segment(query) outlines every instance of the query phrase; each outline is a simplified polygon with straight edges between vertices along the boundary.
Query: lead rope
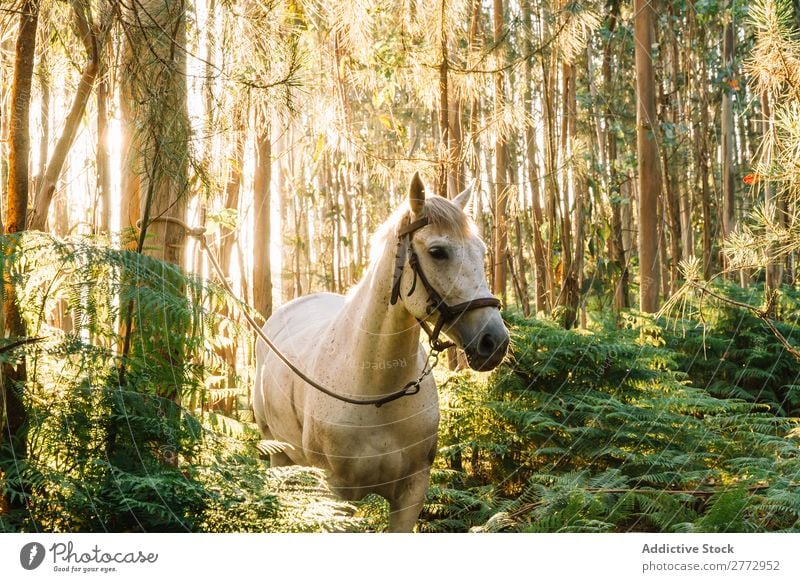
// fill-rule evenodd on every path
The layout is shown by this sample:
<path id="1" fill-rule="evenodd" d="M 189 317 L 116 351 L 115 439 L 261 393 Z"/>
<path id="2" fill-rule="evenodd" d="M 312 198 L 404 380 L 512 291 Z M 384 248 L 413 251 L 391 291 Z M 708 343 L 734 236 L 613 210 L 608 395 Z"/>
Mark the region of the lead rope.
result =
<path id="1" fill-rule="evenodd" d="M 248 323 L 256 333 L 284 364 L 301 379 L 319 391 L 335 399 L 348 403 L 358 405 L 373 405 L 377 407 L 400 398 L 416 394 L 420 391 L 421 383 L 433 370 L 438 363 L 439 351 L 433 348 L 429 353 L 422 371 L 417 379 L 408 383 L 402 388 L 385 396 L 374 398 L 354 398 L 338 394 L 328 389 L 311 379 L 291 362 L 269 338 L 246 309 L 239 309 Z M 205 227 L 191 227 L 178 218 L 163 216 L 152 220 L 151 222 L 161 221 L 175 224 L 182 227 L 188 235 L 198 239 L 203 250 L 207 255 L 223 287 L 227 293 L 241 304 L 246 305 L 235 293 L 226 279 L 215 255 L 208 244 Z"/>

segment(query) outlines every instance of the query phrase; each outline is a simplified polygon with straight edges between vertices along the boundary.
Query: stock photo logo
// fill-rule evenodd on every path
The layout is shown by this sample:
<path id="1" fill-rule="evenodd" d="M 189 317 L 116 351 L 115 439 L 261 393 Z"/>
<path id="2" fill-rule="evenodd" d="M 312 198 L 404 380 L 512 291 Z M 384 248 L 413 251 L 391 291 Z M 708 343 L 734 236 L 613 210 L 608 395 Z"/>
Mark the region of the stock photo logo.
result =
<path id="1" fill-rule="evenodd" d="M 44 560 L 46 553 L 44 546 L 37 542 L 30 542 L 23 546 L 20 552 L 20 562 L 22 567 L 27 570 L 34 570 L 40 566 Z"/>
<path id="2" fill-rule="evenodd" d="M 104 574 L 118 572 L 126 568 L 157 563 L 159 557 L 158 553 L 135 550 L 121 550 L 117 548 L 109 550 L 96 544 L 89 548 L 77 546 L 71 541 L 54 543 L 47 550 L 41 543 L 33 542 L 25 544 L 20 551 L 20 564 L 26 570 L 30 571 L 39 568 L 48 556 L 52 559 L 48 568 L 55 572 L 79 574 L 99 573 Z"/>

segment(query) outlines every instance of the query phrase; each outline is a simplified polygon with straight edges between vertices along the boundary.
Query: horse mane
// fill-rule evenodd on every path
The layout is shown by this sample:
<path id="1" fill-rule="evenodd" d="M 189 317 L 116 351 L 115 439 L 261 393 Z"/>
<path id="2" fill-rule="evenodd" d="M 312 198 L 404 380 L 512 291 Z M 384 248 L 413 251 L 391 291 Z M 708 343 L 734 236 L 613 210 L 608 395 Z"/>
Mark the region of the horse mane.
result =
<path id="1" fill-rule="evenodd" d="M 476 232 L 476 226 L 470 217 L 458 206 L 451 201 L 437 195 L 426 197 L 422 216 L 427 217 L 430 225 L 437 227 L 461 240 Z M 381 227 L 375 232 L 370 242 L 370 263 L 376 262 L 389 243 L 394 250 L 394 243 L 399 229 L 413 220 L 412 215 L 407 201 L 399 206 Z"/>

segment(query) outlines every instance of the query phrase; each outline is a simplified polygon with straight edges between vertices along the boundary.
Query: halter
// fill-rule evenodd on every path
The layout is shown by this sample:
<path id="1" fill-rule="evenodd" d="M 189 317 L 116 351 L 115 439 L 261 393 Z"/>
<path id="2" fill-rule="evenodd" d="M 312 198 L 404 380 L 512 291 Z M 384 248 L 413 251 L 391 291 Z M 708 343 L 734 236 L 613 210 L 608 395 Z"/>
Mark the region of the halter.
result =
<path id="1" fill-rule="evenodd" d="M 417 280 L 421 282 L 428 295 L 427 311 L 429 315 L 436 311 L 440 314 L 432 330 L 423 319 L 416 318 L 419 324 L 428 336 L 432 350 L 439 352 L 456 345 L 452 342 L 444 342 L 439 339 L 439 335 L 443 327 L 465 313 L 472 310 L 486 307 L 501 308 L 501 302 L 495 297 L 483 297 L 470 300 L 454 305 L 449 305 L 433 286 L 423 272 L 419 258 L 412 244 L 413 234 L 418 230 L 428 225 L 429 221 L 428 217 L 423 217 L 405 226 L 398 231 L 397 251 L 390 304 L 395 306 L 400 296 L 400 285 L 406 259 L 414 275 L 411 288 L 406 296 L 413 294 L 416 288 Z"/>

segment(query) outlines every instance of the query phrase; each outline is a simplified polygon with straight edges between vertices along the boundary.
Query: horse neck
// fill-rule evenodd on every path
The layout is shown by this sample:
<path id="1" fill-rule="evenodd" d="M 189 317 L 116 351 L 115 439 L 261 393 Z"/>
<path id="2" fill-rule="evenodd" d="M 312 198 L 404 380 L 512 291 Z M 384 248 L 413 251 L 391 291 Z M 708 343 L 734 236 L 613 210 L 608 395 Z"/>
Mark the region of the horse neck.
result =
<path id="1" fill-rule="evenodd" d="M 391 291 L 394 268 L 394 239 L 390 238 L 380 258 L 372 264 L 350 295 L 337 320 L 337 332 L 349 334 L 347 357 L 364 381 L 362 385 L 366 392 L 384 393 L 396 387 L 390 384 L 418 374 L 421 364 L 418 360 L 420 329 L 415 318 L 407 311 L 401 300 L 394 305 L 390 304 Z"/>

